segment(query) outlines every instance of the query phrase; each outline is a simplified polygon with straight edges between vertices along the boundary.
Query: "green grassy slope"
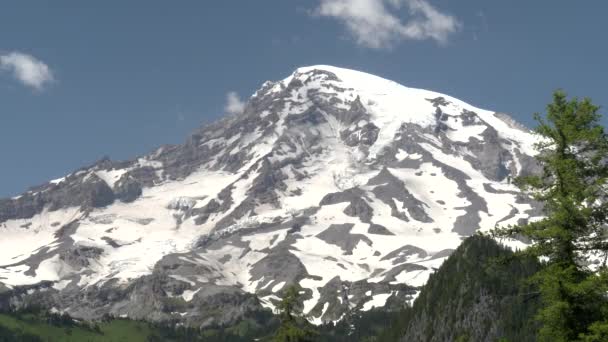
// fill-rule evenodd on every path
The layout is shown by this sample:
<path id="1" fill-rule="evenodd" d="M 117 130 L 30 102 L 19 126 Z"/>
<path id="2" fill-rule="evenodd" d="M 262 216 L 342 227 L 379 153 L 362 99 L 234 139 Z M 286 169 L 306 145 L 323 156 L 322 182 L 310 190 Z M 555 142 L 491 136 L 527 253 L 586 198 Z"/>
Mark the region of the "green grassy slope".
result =
<path id="1" fill-rule="evenodd" d="M 107 341 L 118 342 L 145 342 L 161 336 L 151 326 L 146 323 L 126 320 L 114 320 L 104 323 L 98 323 L 97 325 L 81 324 L 51 324 L 45 319 L 36 314 L 22 314 L 18 315 L 10 314 L 0 314 L 0 327 L 6 328 L 0 331 L 0 341 L 11 341 L 16 340 L 35 341 L 37 336 L 39 341 L 92 342 L 103 342 Z M 10 336 L 11 332 L 14 336 Z"/>

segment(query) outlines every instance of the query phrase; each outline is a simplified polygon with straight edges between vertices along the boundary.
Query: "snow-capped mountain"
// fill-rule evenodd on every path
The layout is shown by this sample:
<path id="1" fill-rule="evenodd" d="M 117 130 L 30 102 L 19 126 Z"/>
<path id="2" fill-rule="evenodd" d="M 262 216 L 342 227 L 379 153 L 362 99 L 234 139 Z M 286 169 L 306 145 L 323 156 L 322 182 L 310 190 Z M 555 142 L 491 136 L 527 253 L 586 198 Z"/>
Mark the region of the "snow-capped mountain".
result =
<path id="1" fill-rule="evenodd" d="M 155 320 L 177 319 L 194 326 L 228 322 L 261 305 L 273 308 L 287 284 L 298 283 L 302 288 L 304 313 L 315 323 L 338 320 L 351 310 L 364 310 L 383 305 L 402 305 L 416 296 L 416 290 L 464 238 L 481 229 L 520 222 L 540 215 L 539 206 L 518 191 L 509 181 L 515 176 L 536 171 L 532 133 L 505 115 L 480 109 L 449 96 L 425 90 L 410 88 L 369 74 L 328 66 L 301 67 L 282 81 L 265 83 L 249 100 L 243 113 L 200 128 L 183 145 L 165 146 L 135 160 L 120 162 L 103 160 L 0 203 L 0 306 L 38 304 L 87 319 L 107 314 Z"/>

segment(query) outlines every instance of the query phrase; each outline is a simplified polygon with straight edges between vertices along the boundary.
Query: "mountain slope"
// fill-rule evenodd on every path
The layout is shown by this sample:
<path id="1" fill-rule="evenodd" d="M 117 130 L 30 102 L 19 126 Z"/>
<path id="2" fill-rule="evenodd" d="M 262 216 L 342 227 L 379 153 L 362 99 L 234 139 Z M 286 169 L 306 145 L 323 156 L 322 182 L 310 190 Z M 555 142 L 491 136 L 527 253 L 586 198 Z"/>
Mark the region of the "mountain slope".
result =
<path id="1" fill-rule="evenodd" d="M 445 95 L 406 87 L 366 73 L 326 66 L 301 67 L 283 81 L 266 82 L 249 100 L 243 114 L 229 117 L 195 131 L 183 145 L 161 147 L 154 152 L 131 161 L 115 162 L 105 159 L 11 199 L 0 200 L 0 285 L 5 287 L 0 306 L 22 306 L 33 300 L 80 318 L 95 318 L 107 313 L 161 321 L 175 319 L 194 325 L 222 324 L 264 307 L 274 308 L 285 285 L 297 282 L 303 289 L 303 310 L 314 323 L 338 320 L 350 311 L 388 305 L 399 307 L 412 300 L 429 276 L 460 243 L 461 239 L 478 230 L 539 216 L 539 205 L 519 193 L 509 179 L 536 170 L 533 154 L 534 135 L 505 115 L 482 110 Z"/>
<path id="2" fill-rule="evenodd" d="M 506 338 L 510 341 L 536 341 L 536 326 L 534 317 L 539 306 L 538 290 L 526 284 L 526 280 L 540 269 L 539 263 L 531 258 L 512 257 L 512 252 L 500 246 L 488 238 L 474 237 L 466 240 L 429 280 L 409 313 L 410 319 L 403 328 L 404 335 L 400 341 L 446 341 L 455 340 L 459 337 L 466 337 L 471 341 L 495 341 L 501 338 Z"/>
<path id="3" fill-rule="evenodd" d="M 350 320 L 341 322 L 334 326 L 320 326 L 322 341 L 377 341 L 388 342 L 405 341 L 409 342 L 438 341 L 535 341 L 538 327 L 535 316 L 540 304 L 538 290 L 528 282 L 529 278 L 541 268 L 540 263 L 532 258 L 514 255 L 512 251 L 486 237 L 474 236 L 466 239 L 430 278 L 422 288 L 419 296 L 412 307 L 408 307 L 398 312 L 388 312 L 383 309 L 376 309 L 354 315 Z"/>
<path id="4" fill-rule="evenodd" d="M 511 341 L 534 341 L 537 326 L 534 322 L 534 316 L 540 302 L 535 289 L 526 284 L 526 279 L 540 268 L 538 262 L 515 255 L 489 238 L 474 236 L 465 240 L 437 271 L 422 288 L 419 297 L 413 306 L 396 312 L 387 311 L 381 308 L 355 313 L 338 323 L 313 327 L 317 332 L 316 341 L 452 341 L 457 339 L 472 341 L 496 341 L 502 338 Z M 278 320 L 268 314 L 250 318 L 237 324 L 219 328 L 212 328 L 200 331 L 195 329 L 187 330 L 181 327 L 157 326 L 122 319 L 98 322 L 94 324 L 73 322 L 69 317 L 42 313 L 22 312 L 13 312 L 0 315 L 0 341 L 13 341 L 25 334 L 39 336 L 45 340 L 69 341 L 94 340 L 107 341 L 158 340 L 193 341 L 199 339 L 206 341 L 270 341 L 276 332 Z"/>

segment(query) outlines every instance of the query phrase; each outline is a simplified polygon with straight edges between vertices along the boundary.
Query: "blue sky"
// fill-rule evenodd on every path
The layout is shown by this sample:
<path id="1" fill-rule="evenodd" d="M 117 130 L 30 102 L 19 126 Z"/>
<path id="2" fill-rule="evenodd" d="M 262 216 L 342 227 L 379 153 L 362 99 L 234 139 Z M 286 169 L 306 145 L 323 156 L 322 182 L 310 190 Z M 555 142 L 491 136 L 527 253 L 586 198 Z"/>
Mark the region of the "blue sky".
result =
<path id="1" fill-rule="evenodd" d="M 266 80 L 280 80 L 302 65 L 329 64 L 369 72 L 409 86 L 430 89 L 448 94 L 480 107 L 509 113 L 530 127 L 531 113 L 543 110 L 554 88 L 562 88 L 572 95 L 591 97 L 596 104 L 608 106 L 607 65 L 608 2 L 541 1 L 427 0 L 372 0 L 158 1 L 17 1 L 4 5 L 0 17 L 0 197 L 15 195 L 36 184 L 65 175 L 106 155 L 118 160 L 131 158 L 167 143 L 181 143 L 195 127 L 225 115 L 228 94 L 233 92 L 245 100 Z M 238 100 L 231 106 L 238 109 Z"/>

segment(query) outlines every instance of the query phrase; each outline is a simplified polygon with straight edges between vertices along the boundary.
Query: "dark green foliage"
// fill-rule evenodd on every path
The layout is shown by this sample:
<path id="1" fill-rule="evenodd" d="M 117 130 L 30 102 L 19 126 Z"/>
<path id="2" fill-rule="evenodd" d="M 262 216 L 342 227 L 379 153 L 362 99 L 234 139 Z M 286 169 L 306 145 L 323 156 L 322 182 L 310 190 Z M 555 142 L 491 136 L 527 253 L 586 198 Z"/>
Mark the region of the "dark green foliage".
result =
<path id="1" fill-rule="evenodd" d="M 391 326 L 378 337 L 377 341 L 395 341 L 405 336 L 405 341 L 446 341 L 459 339 L 463 341 L 495 341 L 501 338 L 506 338 L 510 341 L 533 341 L 536 330 L 532 317 L 538 305 L 537 292 L 524 281 L 539 269 L 539 265 L 533 258 L 515 257 L 511 251 L 498 245 L 494 240 L 484 237 L 474 236 L 467 239 L 442 265 L 429 279 L 412 307 L 404 310 Z"/>
<path id="2" fill-rule="evenodd" d="M 270 313 L 259 313 L 259 316 L 252 317 L 233 326 L 211 328 L 202 330 L 190 327 L 177 326 L 173 323 L 158 324 L 111 317 L 107 316 L 103 322 L 79 322 L 74 320 L 67 315 L 59 315 L 36 310 L 25 310 L 0 313 L 0 342 L 7 341 L 72 341 L 76 342 L 85 341 L 97 341 L 110 342 L 114 341 L 147 342 L 249 342 L 263 336 L 276 329 L 276 321 Z"/>
<path id="3" fill-rule="evenodd" d="M 545 204 L 546 219 L 503 230 L 504 234 L 522 234 L 536 243 L 526 252 L 538 256 L 546 256 L 554 263 L 566 263 L 568 267 L 576 261 L 583 262 L 589 258 L 587 252 L 595 252 L 606 255 L 608 245 L 605 238 L 603 225 L 607 222 L 608 206 L 606 199 L 606 182 L 608 178 L 608 166 L 605 161 L 608 156 L 608 140 L 599 121 L 598 107 L 594 106 L 589 99 L 567 101 L 565 93 L 557 91 L 554 95 L 553 103 L 548 105 L 546 120 L 536 113 L 535 117 L 539 124 L 535 131 L 544 139 L 536 145 L 539 154 L 538 159 L 543 169 L 543 174 L 517 178 L 515 182 L 523 189 Z"/>
<path id="4" fill-rule="evenodd" d="M 294 313 L 298 304 L 299 293 L 297 287 L 292 285 L 292 286 L 287 287 L 283 295 L 283 297 L 277 308 L 280 314 L 280 317 L 283 322 L 295 321 Z"/>
<path id="5" fill-rule="evenodd" d="M 318 339 L 319 342 L 350 342 L 359 341 L 363 342 L 382 341 L 398 341 L 401 336 L 398 334 L 402 331 L 392 330 L 393 324 L 400 325 L 405 321 L 402 317 L 406 311 L 389 312 L 382 308 L 377 308 L 366 312 L 353 313 L 353 316 L 347 320 L 343 320 L 335 324 L 328 324 L 318 327 L 319 334 Z M 388 331 L 394 331 L 396 333 L 387 338 Z"/>
<path id="6" fill-rule="evenodd" d="M 272 339 L 273 342 L 311 342 L 315 341 L 316 334 L 311 330 L 305 327 L 302 327 L 302 324 L 298 324 L 294 322 L 283 322 L 275 334 Z"/>
<path id="7" fill-rule="evenodd" d="M 544 204 L 546 218 L 523 225 L 497 229 L 492 233 L 498 237 L 513 237 L 519 235 L 529 238 L 534 244 L 522 253 L 536 257 L 544 257 L 547 265 L 531 279 L 539 286 L 542 294 L 542 307 L 536 316 L 542 324 L 538 337 L 540 341 L 558 342 L 562 341 L 591 340 L 602 334 L 603 325 L 608 321 L 608 278 L 606 264 L 608 253 L 608 244 L 605 227 L 608 220 L 607 182 L 608 178 L 608 138 L 599 122 L 600 118 L 599 110 L 588 98 L 581 101 L 576 99 L 568 100 L 563 92 L 554 93 L 553 103 L 548 105 L 546 117 L 534 116 L 539 124 L 535 131 L 543 138 L 536 146 L 539 153 L 538 159 L 543 169 L 542 174 L 528 176 L 516 179 L 518 185 Z M 590 268 L 590 257 L 601 258 L 604 263 Z"/>
<path id="8" fill-rule="evenodd" d="M 608 341 L 608 322 L 597 322 L 592 324 L 589 328 L 589 332 L 581 336 L 581 342 L 603 342 Z"/>
<path id="9" fill-rule="evenodd" d="M 509 250 L 500 246 L 493 240 L 486 237 L 475 236 L 465 240 L 462 244 L 430 278 L 412 307 L 407 307 L 397 312 L 387 312 L 381 308 L 359 313 L 334 325 L 330 324 L 318 327 L 319 335 L 317 341 L 348 342 L 358 341 L 367 342 L 420 341 L 506 341 L 517 342 L 534 341 L 538 327 L 534 322 L 534 315 L 539 306 L 538 291 L 525 280 L 539 270 L 540 264 L 533 258 L 516 256 Z"/>
<path id="10" fill-rule="evenodd" d="M 285 291 L 281 302 L 277 307 L 279 311 L 281 320 L 281 324 L 274 335 L 272 339 L 273 342 L 301 342 L 316 341 L 318 333 L 314 331 L 306 320 L 298 318 L 295 314 L 296 308 L 299 302 L 299 295 L 298 288 L 294 286 L 289 286 Z"/>
<path id="11" fill-rule="evenodd" d="M 42 342 L 43 340 L 39 337 L 35 335 L 26 333 L 18 330 L 12 330 L 0 325 L 0 342 Z"/>

